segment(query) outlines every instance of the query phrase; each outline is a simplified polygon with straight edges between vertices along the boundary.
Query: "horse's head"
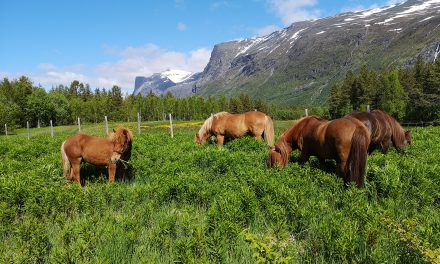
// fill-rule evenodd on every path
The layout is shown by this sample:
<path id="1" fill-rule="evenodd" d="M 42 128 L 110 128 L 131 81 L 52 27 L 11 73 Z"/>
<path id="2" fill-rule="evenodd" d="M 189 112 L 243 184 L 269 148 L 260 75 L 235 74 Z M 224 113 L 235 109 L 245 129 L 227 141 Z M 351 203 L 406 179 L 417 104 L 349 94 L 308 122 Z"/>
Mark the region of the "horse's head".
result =
<path id="1" fill-rule="evenodd" d="M 405 145 L 411 145 L 412 139 L 412 137 L 410 131 L 405 131 Z"/>
<path id="2" fill-rule="evenodd" d="M 285 149 L 281 146 L 276 145 L 272 147 L 270 147 L 269 151 L 268 166 L 272 168 L 273 167 L 278 166 L 285 167 L 287 163 L 287 159 L 288 155 Z"/>
<path id="3" fill-rule="evenodd" d="M 113 163 L 117 163 L 126 152 L 131 151 L 133 137 L 131 131 L 125 128 L 119 127 L 110 135 L 113 143 L 113 152 L 111 158 L 111 162 Z"/>
<path id="4" fill-rule="evenodd" d="M 195 142 L 200 145 L 204 144 L 210 136 L 210 133 L 206 133 L 202 136 L 199 135 L 199 133 L 196 133 L 195 136 Z"/>

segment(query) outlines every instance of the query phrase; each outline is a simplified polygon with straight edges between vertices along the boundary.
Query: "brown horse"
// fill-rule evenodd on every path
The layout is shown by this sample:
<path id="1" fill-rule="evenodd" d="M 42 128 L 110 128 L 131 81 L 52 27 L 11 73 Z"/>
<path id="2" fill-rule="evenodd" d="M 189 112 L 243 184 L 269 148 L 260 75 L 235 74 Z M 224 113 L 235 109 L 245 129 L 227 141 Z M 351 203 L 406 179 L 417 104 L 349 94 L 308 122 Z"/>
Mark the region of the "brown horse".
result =
<path id="1" fill-rule="evenodd" d="M 81 187 L 80 172 L 80 166 L 81 162 L 85 162 L 99 166 L 108 166 L 109 182 L 114 182 L 118 162 L 121 160 L 127 161 L 130 157 L 133 137 L 131 131 L 126 128 L 118 127 L 113 133 L 109 134 L 108 138 L 101 138 L 79 133 L 70 137 L 61 144 L 61 153 L 63 165 L 63 174 L 66 179 L 76 181 Z"/>
<path id="2" fill-rule="evenodd" d="M 255 111 L 251 111 L 243 114 L 232 114 L 225 112 L 221 112 L 211 116 L 203 124 L 198 133 L 195 134 L 195 141 L 199 144 L 204 144 L 209 137 L 213 135 L 217 137 L 217 144 L 221 146 L 226 141 L 236 138 L 242 137 L 246 135 L 250 135 L 254 137 L 258 140 L 262 140 L 263 136 L 266 142 L 269 146 L 273 146 L 274 140 L 274 131 L 272 119 L 264 113 Z"/>
<path id="3" fill-rule="evenodd" d="M 369 153 L 373 152 L 373 149 L 379 146 L 385 155 L 388 151 L 390 143 L 391 141 L 393 145 L 399 152 L 407 145 L 411 144 L 411 135 L 409 131 L 405 131 L 395 119 L 385 112 L 378 110 L 374 110 L 370 112 L 355 112 L 347 115 L 355 118 L 361 121 L 369 130 L 371 134 L 371 142 L 369 148 Z"/>
<path id="4" fill-rule="evenodd" d="M 309 116 L 299 120 L 282 134 L 274 147 L 269 152 L 269 164 L 271 167 L 278 164 L 284 167 L 287 163 L 289 154 L 295 149 L 299 149 L 300 153 L 300 163 L 303 164 L 308 160 L 310 156 L 316 156 L 321 162 L 327 159 L 333 159 L 337 161 L 341 175 L 345 183 L 353 181 L 361 188 L 364 184 L 364 179 L 367 157 L 367 152 L 370 141 L 370 133 L 366 127 L 357 119 L 350 117 L 345 117 L 330 121 L 314 116 Z"/>

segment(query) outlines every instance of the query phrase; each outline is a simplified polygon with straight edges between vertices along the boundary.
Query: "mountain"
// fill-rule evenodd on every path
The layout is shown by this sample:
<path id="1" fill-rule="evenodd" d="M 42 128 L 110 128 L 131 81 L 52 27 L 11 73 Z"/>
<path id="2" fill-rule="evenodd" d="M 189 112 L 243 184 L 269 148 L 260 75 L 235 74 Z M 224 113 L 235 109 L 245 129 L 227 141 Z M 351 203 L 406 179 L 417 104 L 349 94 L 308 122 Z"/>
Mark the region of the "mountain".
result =
<path id="1" fill-rule="evenodd" d="M 248 93 L 251 97 L 286 105 L 318 105 L 323 103 L 328 96 L 331 82 L 339 80 L 344 76 L 348 69 L 357 70 L 364 64 L 377 70 L 394 65 L 402 67 L 412 64 L 419 55 L 431 61 L 437 56 L 440 50 L 440 0 L 421 1 L 411 0 L 400 4 L 356 12 L 349 12 L 326 18 L 295 23 L 286 28 L 262 37 L 231 41 L 215 45 L 209 62 L 196 83 L 198 94 L 203 96 L 223 94 L 229 96 L 235 96 L 242 92 Z"/>
<path id="2" fill-rule="evenodd" d="M 133 95 L 141 94 L 142 95 L 147 95 L 151 91 L 157 95 L 163 94 L 169 92 L 173 93 L 175 96 L 180 97 L 191 95 L 192 91 L 196 81 L 201 77 L 201 73 L 192 73 L 187 71 L 171 69 L 169 69 L 163 72 L 154 74 L 149 77 L 144 77 L 140 76 L 136 77 L 135 82 L 135 86 L 134 90 Z"/>

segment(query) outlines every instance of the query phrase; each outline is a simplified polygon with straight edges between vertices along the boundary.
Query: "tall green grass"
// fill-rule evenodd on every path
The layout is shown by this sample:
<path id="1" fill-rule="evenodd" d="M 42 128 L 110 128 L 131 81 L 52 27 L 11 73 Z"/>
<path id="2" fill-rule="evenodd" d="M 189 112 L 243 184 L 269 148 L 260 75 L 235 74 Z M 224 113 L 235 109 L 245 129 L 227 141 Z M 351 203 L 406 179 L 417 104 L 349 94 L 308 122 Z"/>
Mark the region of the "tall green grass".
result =
<path id="1" fill-rule="evenodd" d="M 313 158 L 303 168 L 294 161 L 284 169 L 267 169 L 267 146 L 250 138 L 235 140 L 220 149 L 214 145 L 198 146 L 194 144 L 194 134 L 199 127 L 194 126 L 175 128 L 175 137 L 171 139 L 163 123 L 151 123 L 143 128 L 142 134 L 137 134 L 135 124 L 129 124 L 135 135 L 131 165 L 131 181 L 107 184 L 106 170 L 86 165 L 82 166 L 82 174 L 86 180 L 83 188 L 67 183 L 62 176 L 59 148 L 62 141 L 75 131 L 74 127 L 60 129 L 53 139 L 46 133 L 35 134 L 29 142 L 22 134 L 0 138 L 0 263 L 167 263 L 171 262 L 198 263 L 222 262 L 226 263 L 281 262 L 301 263 L 308 262 L 331 263 L 414 263 L 439 261 L 440 231 L 440 128 L 413 128 L 413 145 L 402 153 L 392 151 L 387 155 L 375 152 L 368 159 L 366 187 L 362 189 L 344 187 L 341 179 L 335 175 L 335 163 L 329 160 L 323 165 Z M 98 135 L 103 135 L 103 127 L 88 127 L 84 131 Z M 275 124 L 278 136 L 289 123 L 280 122 Z M 294 151 L 291 160 L 298 161 L 298 153 Z"/>

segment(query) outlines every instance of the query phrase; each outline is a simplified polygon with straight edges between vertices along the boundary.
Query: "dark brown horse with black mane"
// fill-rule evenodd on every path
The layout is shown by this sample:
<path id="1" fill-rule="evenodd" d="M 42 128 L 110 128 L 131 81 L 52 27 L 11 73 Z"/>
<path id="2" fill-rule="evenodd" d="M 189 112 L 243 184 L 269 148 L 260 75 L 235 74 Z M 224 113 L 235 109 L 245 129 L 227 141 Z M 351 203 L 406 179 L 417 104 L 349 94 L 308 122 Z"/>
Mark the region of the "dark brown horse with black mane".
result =
<path id="1" fill-rule="evenodd" d="M 99 166 L 108 166 L 108 170 L 109 182 L 114 182 L 117 166 L 121 163 L 121 159 L 124 162 L 129 160 L 131 156 L 131 150 L 133 138 L 131 131 L 128 128 L 118 127 L 113 133 L 109 134 L 108 138 L 101 138 L 79 133 L 70 137 L 61 144 L 61 153 L 63 164 L 63 174 L 66 179 L 76 181 L 81 187 L 80 172 L 80 166 L 81 162 L 85 162 Z M 123 172 L 123 177 L 125 176 L 125 172 Z"/>
<path id="2" fill-rule="evenodd" d="M 369 130 L 371 134 L 371 142 L 369 148 L 369 153 L 373 152 L 373 149 L 379 146 L 385 155 L 388 151 L 390 143 L 391 141 L 393 145 L 399 152 L 407 145 L 411 144 L 411 135 L 409 131 L 405 131 L 395 119 L 385 112 L 378 110 L 374 110 L 370 112 L 357 112 L 351 113 L 347 115 L 355 118 L 361 121 Z"/>
<path id="3" fill-rule="evenodd" d="M 316 116 L 308 116 L 299 120 L 292 126 L 285 130 L 273 148 L 269 152 L 269 164 L 271 167 L 277 164 L 284 167 L 288 163 L 289 155 L 294 149 L 299 149 L 300 153 L 300 164 L 307 162 L 310 156 L 315 156 L 321 161 L 328 159 L 334 159 L 338 163 L 341 175 L 345 183 L 353 181 L 361 188 L 364 184 L 364 177 L 366 166 L 368 145 L 370 144 L 370 133 L 363 123 L 356 119 L 351 117 L 345 117 L 330 121 L 321 118 Z"/>
<path id="4" fill-rule="evenodd" d="M 255 137 L 258 140 L 262 140 L 263 136 L 266 142 L 269 146 L 273 146 L 274 140 L 274 131 L 272 118 L 263 113 L 255 111 L 251 111 L 243 114 L 231 114 L 227 112 L 222 112 L 212 115 L 203 124 L 198 133 L 195 134 L 195 141 L 199 144 L 204 144 L 208 138 L 214 135 L 217 139 L 217 144 L 221 146 L 226 141 L 248 135 Z"/>

